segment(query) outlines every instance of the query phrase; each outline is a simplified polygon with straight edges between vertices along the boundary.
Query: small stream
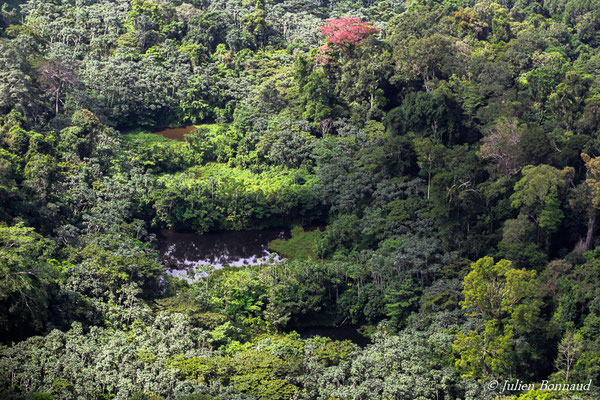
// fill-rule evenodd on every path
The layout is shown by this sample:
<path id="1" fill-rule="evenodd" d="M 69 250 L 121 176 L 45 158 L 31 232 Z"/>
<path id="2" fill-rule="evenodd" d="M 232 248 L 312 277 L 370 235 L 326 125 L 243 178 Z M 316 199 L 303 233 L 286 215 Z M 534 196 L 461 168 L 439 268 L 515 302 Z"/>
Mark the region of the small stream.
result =
<path id="1" fill-rule="evenodd" d="M 228 231 L 220 232 L 213 232 L 200 235 L 193 232 L 184 232 L 169 230 L 161 231 L 159 237 L 159 252 L 171 275 L 184 277 L 188 271 L 204 266 L 211 266 L 217 269 L 229 266 L 248 266 L 260 264 L 271 257 L 276 261 L 282 259 L 278 254 L 269 250 L 268 246 L 271 241 L 277 239 L 285 239 L 290 237 L 289 230 L 285 229 L 269 229 L 265 230 Z"/>

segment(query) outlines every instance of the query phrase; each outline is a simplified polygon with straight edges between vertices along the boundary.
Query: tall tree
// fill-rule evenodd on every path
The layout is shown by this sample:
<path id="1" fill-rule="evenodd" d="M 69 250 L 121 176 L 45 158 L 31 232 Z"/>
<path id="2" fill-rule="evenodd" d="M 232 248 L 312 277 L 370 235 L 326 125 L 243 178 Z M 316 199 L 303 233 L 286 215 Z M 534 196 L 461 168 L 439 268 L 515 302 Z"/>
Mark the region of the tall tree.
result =
<path id="1" fill-rule="evenodd" d="M 583 252 L 590 250 L 594 235 L 596 225 L 597 213 L 600 208 L 600 157 L 591 158 L 587 153 L 582 153 L 581 156 L 585 163 L 587 171 L 587 177 L 585 181 L 585 187 L 587 195 L 588 207 L 588 224 L 586 236 L 584 241 L 577 246 Z"/>
<path id="2" fill-rule="evenodd" d="M 80 84 L 75 71 L 71 65 L 67 65 L 63 61 L 56 59 L 51 59 L 41 63 L 39 68 L 40 70 L 40 78 L 43 84 L 51 95 L 54 97 L 54 103 L 55 117 L 58 118 L 59 114 L 59 107 L 61 103 L 61 96 L 65 90 L 67 90 L 69 86 L 75 86 Z"/>
<path id="3" fill-rule="evenodd" d="M 463 308 L 473 316 L 481 318 L 485 321 L 483 332 L 473 331 L 457 334 L 453 347 L 457 353 L 456 366 L 467 377 L 500 376 L 507 376 L 516 370 L 514 348 L 518 338 L 525 340 L 534 331 L 538 321 L 541 303 L 537 294 L 537 281 L 535 272 L 512 268 L 512 263 L 507 260 L 501 260 L 496 263 L 491 257 L 485 257 L 471 264 L 471 270 L 463 280 Z"/>
<path id="4" fill-rule="evenodd" d="M 562 190 L 566 185 L 566 178 L 572 174 L 572 168 L 566 168 L 563 172 L 551 166 L 542 164 L 537 166 L 526 166 L 522 172 L 523 176 L 515 185 L 513 194 L 511 197 L 511 205 L 527 215 L 538 227 L 538 241 L 541 243 L 545 242 L 548 247 L 548 233 L 556 231 L 564 216 L 560 206 L 560 195 Z"/>
<path id="5" fill-rule="evenodd" d="M 39 99 L 39 91 L 35 81 L 35 73 L 27 58 L 26 47 L 17 43 L 16 41 L 0 40 L 0 113 L 4 114 L 9 112 L 13 109 L 30 118 L 34 121 L 41 119 L 42 109 Z"/>

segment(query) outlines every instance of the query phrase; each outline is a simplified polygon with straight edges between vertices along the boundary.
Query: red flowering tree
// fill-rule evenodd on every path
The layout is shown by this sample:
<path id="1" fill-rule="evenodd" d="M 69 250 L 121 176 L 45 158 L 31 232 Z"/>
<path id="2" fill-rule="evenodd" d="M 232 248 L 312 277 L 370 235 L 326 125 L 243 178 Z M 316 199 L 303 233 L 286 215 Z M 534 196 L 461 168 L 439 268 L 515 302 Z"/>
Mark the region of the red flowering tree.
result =
<path id="1" fill-rule="evenodd" d="M 369 23 L 361 20 L 361 18 L 355 17 L 341 18 L 327 21 L 325 26 L 318 28 L 319 31 L 326 36 L 327 45 L 334 45 L 338 47 L 353 46 L 359 45 L 363 40 L 369 36 L 379 32 L 379 30 Z M 326 51 L 328 47 L 326 44 L 322 49 Z"/>

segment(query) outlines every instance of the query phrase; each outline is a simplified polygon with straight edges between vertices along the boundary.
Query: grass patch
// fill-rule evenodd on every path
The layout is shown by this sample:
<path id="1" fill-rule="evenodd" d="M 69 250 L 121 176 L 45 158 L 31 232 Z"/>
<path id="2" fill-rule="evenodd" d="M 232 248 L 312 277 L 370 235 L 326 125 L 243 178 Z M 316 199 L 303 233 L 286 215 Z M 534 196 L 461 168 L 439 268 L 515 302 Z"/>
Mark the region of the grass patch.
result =
<path id="1" fill-rule="evenodd" d="M 320 234 L 320 230 L 306 231 L 300 226 L 293 227 L 291 233 L 292 237 L 288 240 L 282 239 L 277 239 L 269 243 L 269 248 L 274 251 L 291 260 L 301 260 L 316 259 L 315 250 L 315 241 Z"/>
<path id="2" fill-rule="evenodd" d="M 150 132 L 150 131 L 143 129 L 136 129 L 123 134 L 123 137 L 126 142 L 137 142 L 142 144 L 165 143 L 173 142 L 173 141 L 164 137 Z"/>
<path id="3" fill-rule="evenodd" d="M 218 134 L 220 128 L 223 127 L 227 130 L 227 125 L 223 125 L 214 123 L 215 124 L 205 124 L 195 125 L 198 131 L 205 130 L 211 135 L 214 136 Z"/>

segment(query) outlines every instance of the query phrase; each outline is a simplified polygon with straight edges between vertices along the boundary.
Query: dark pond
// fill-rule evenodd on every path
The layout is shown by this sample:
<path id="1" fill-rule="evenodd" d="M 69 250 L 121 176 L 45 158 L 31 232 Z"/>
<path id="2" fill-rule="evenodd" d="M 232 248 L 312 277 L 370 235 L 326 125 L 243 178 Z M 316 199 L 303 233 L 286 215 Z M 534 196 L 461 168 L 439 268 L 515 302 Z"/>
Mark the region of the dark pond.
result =
<path id="1" fill-rule="evenodd" d="M 182 126 L 184 127 L 170 128 L 166 128 L 153 132 L 153 133 L 164 137 L 169 139 L 181 141 L 185 141 L 185 135 L 186 135 L 196 130 L 196 127 L 192 126 Z"/>
<path id="2" fill-rule="evenodd" d="M 180 232 L 169 230 L 162 230 L 159 236 L 159 252 L 166 263 L 172 275 L 187 274 L 187 270 L 192 270 L 202 266 L 212 266 L 217 269 L 229 266 L 257 265 L 271 256 L 276 260 L 281 260 L 280 256 L 268 249 L 268 244 L 273 240 L 280 238 L 289 238 L 289 231 L 282 229 L 272 229 L 270 230 L 257 230 L 214 232 L 201 235 L 191 232 Z"/>
<path id="3" fill-rule="evenodd" d="M 361 347 L 364 347 L 372 341 L 358 331 L 358 327 L 351 325 L 345 325 L 338 327 L 308 327 L 293 329 L 303 338 L 309 338 L 317 336 L 328 337 L 334 340 L 349 340 Z"/>
<path id="4" fill-rule="evenodd" d="M 187 277 L 188 271 L 203 267 L 210 266 L 218 269 L 228 266 L 235 266 L 256 265 L 271 257 L 275 260 L 281 260 L 280 256 L 268 249 L 269 242 L 276 239 L 286 239 L 290 237 L 289 229 L 270 229 L 264 230 L 230 231 L 209 233 L 201 235 L 191 232 L 182 232 L 170 230 L 162 230 L 158 236 L 159 240 L 159 252 L 173 276 Z M 303 338 L 308 338 L 316 336 L 328 337 L 334 340 L 349 340 L 362 347 L 370 343 L 370 339 L 359 332 L 356 326 L 346 325 L 339 327 L 329 327 L 321 326 L 292 328 Z M 189 281 L 194 279 L 188 276 Z"/>

